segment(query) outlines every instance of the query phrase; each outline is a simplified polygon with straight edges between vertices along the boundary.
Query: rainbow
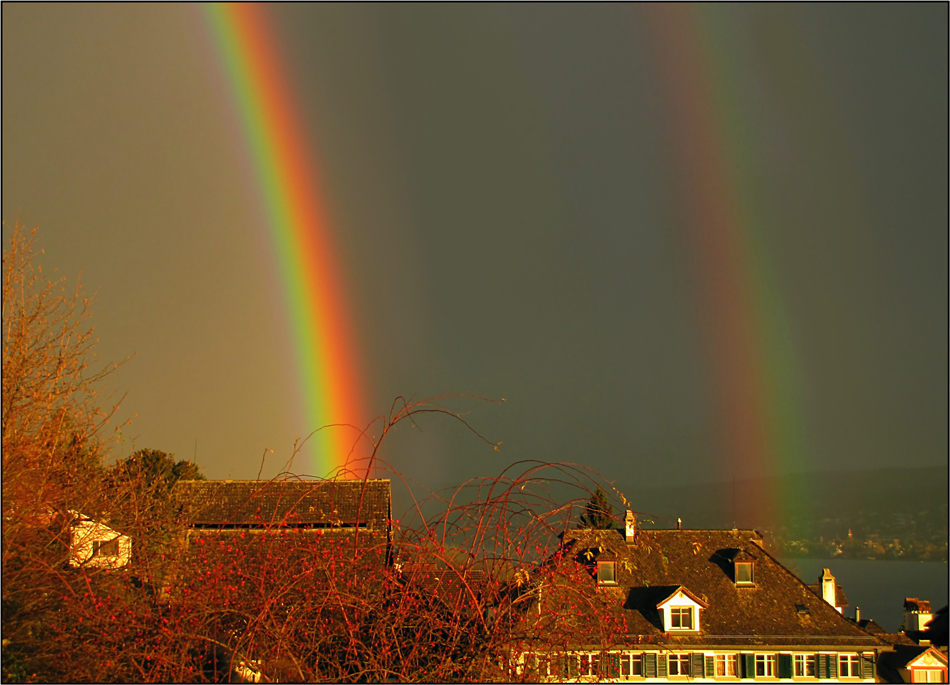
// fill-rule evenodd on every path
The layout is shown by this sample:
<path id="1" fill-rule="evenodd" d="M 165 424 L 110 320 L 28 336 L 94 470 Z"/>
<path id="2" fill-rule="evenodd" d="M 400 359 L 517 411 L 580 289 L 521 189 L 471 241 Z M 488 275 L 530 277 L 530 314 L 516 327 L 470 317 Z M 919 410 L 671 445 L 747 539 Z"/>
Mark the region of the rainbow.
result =
<path id="1" fill-rule="evenodd" d="M 361 436 L 356 428 L 366 420 L 361 396 L 362 386 L 344 285 L 338 268 L 319 174 L 308 158 L 311 145 L 263 6 L 255 4 L 204 4 L 204 15 L 237 112 L 265 212 L 285 298 L 300 383 L 300 403 L 307 432 L 321 429 L 304 442 L 303 453 L 311 457 L 315 476 L 363 475 L 353 464 L 353 454 Z"/>
<path id="2" fill-rule="evenodd" d="M 665 105 L 671 145 L 675 153 L 682 218 L 700 299 L 703 331 L 719 409 L 721 458 L 727 470 L 721 475 L 741 481 L 764 479 L 780 471 L 801 470 L 809 467 L 800 411 L 799 375 L 787 317 L 763 233 L 769 222 L 767 197 L 754 154 L 763 141 L 755 139 L 756 125 L 752 111 L 753 94 L 746 90 L 740 49 L 717 20 L 726 8 L 659 3 L 646 8 Z M 740 525 L 771 526 L 789 521 L 792 504 L 802 505 L 807 491 L 776 491 L 745 485 L 736 495 L 735 517 Z M 733 492 L 723 492 L 723 502 L 732 502 Z"/>

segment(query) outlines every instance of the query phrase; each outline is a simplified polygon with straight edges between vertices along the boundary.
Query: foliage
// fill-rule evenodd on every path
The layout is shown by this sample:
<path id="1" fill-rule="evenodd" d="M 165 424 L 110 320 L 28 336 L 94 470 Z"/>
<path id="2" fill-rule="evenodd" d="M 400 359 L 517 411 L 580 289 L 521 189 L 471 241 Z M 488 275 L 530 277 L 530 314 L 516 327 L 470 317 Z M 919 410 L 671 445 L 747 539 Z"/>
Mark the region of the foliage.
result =
<path id="1" fill-rule="evenodd" d="M 170 491 L 175 482 L 179 480 L 206 480 L 195 463 L 185 460 L 174 461 L 174 456 L 158 450 L 148 449 L 140 449 L 127 458 L 118 462 L 113 469 L 117 477 L 124 480 L 136 480 L 141 477 L 148 481 L 164 491 Z"/>
<path id="2" fill-rule="evenodd" d="M 615 519 L 612 505 L 609 501 L 606 494 L 602 488 L 598 486 L 585 508 L 585 513 L 580 516 L 580 523 L 582 527 L 597 529 L 611 529 L 615 527 Z"/>

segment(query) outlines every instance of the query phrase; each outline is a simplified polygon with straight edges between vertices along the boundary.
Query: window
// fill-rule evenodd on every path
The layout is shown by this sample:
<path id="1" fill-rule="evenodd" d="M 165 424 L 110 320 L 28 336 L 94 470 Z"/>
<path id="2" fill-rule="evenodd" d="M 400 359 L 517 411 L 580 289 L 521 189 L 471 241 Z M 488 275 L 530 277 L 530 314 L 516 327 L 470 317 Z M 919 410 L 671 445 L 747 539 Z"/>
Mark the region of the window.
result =
<path id="1" fill-rule="evenodd" d="M 912 669 L 912 682 L 923 682 L 938 683 L 945 682 L 942 669 Z"/>
<path id="2" fill-rule="evenodd" d="M 859 661 L 860 657 L 856 654 L 850 655 L 839 655 L 839 666 L 838 677 L 859 677 L 860 671 L 860 666 Z"/>
<path id="3" fill-rule="evenodd" d="M 552 668 L 551 658 L 546 655 L 536 655 L 534 658 L 535 669 L 539 677 L 546 677 L 550 675 L 557 675 L 556 668 Z"/>
<path id="4" fill-rule="evenodd" d="M 794 656 L 794 675 L 797 677 L 816 677 L 816 655 L 812 654 L 798 654 Z"/>
<path id="5" fill-rule="evenodd" d="M 99 541 L 93 541 L 93 556 L 114 557 L 119 556 L 119 541 L 117 537 L 113 539 L 105 542 Z"/>
<path id="6" fill-rule="evenodd" d="M 599 561 L 597 571 L 597 581 L 601 584 L 616 584 L 615 565 L 615 561 Z"/>
<path id="7" fill-rule="evenodd" d="M 716 676 L 733 677 L 737 677 L 737 663 L 738 659 L 736 654 L 719 654 L 715 656 Z"/>
<path id="8" fill-rule="evenodd" d="M 692 607 L 670 607 L 671 623 L 671 629 L 680 630 L 693 630 L 692 611 Z"/>
<path id="9" fill-rule="evenodd" d="M 776 668 L 775 664 L 777 659 L 776 655 L 756 654 L 755 657 L 755 677 L 775 677 Z"/>
<path id="10" fill-rule="evenodd" d="M 621 675 L 624 678 L 643 676 L 642 654 L 623 654 L 620 661 Z"/>
<path id="11" fill-rule="evenodd" d="M 668 673 L 672 676 L 689 676 L 690 674 L 689 654 L 673 654 L 669 656 L 668 663 Z"/>
<path id="12" fill-rule="evenodd" d="M 735 562 L 735 581 L 737 585 L 753 585 L 752 562 Z"/>
<path id="13" fill-rule="evenodd" d="M 584 676 L 599 676 L 600 654 L 579 654 L 579 667 L 577 675 Z"/>

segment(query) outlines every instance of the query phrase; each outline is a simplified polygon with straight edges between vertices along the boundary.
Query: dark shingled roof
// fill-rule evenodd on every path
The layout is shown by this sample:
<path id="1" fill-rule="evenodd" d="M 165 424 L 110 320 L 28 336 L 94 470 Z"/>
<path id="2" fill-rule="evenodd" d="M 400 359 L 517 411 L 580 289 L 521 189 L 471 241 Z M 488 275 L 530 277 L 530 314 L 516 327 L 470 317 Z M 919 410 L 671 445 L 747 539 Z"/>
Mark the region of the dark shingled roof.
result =
<path id="1" fill-rule="evenodd" d="M 313 528 L 350 528 L 358 526 L 377 531 L 387 531 L 391 517 L 391 499 L 390 480 L 381 480 L 271 481 L 177 481 L 173 494 L 183 506 L 186 517 L 194 528 L 260 528 L 271 526 Z"/>
<path id="2" fill-rule="evenodd" d="M 479 599 L 490 582 L 483 570 L 471 568 L 460 570 L 442 567 L 431 564 L 407 564 L 402 570 L 403 583 L 421 589 L 429 596 L 441 602 L 449 609 L 455 611 L 476 606 Z"/>
<path id="3" fill-rule="evenodd" d="M 761 536 L 753 530 L 637 530 L 634 542 L 628 544 L 620 530 L 568 530 L 563 537 L 565 552 L 580 562 L 597 557 L 586 552 L 609 551 L 616 555 L 617 586 L 598 588 L 597 592 L 606 599 L 609 610 L 619 612 L 627 623 L 627 636 L 617 636 L 620 643 L 654 642 L 685 648 L 693 645 L 722 646 L 788 645 L 843 646 L 853 649 L 881 648 L 880 641 L 844 617 L 763 549 Z M 709 605 L 700 613 L 700 634 L 676 636 L 665 633 L 656 606 L 681 585 Z M 734 581 L 733 559 L 753 560 L 753 586 L 737 587 Z"/>

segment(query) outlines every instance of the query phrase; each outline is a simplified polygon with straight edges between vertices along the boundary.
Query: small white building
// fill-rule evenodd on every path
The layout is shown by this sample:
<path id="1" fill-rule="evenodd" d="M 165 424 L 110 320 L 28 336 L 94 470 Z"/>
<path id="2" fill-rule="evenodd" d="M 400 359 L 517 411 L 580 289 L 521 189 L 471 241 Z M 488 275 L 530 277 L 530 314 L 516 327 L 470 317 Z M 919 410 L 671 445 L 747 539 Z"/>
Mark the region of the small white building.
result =
<path id="1" fill-rule="evenodd" d="M 70 526 L 70 546 L 69 565 L 73 567 L 116 569 L 129 564 L 131 559 L 131 538 L 98 521 L 92 519 L 76 512 L 69 512 L 74 517 Z"/>

